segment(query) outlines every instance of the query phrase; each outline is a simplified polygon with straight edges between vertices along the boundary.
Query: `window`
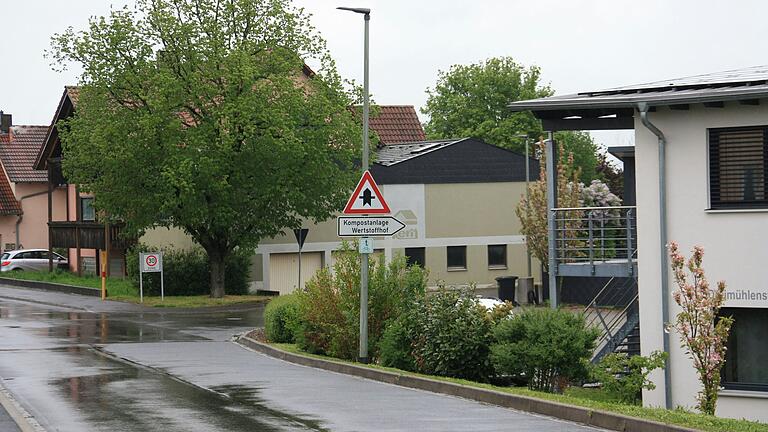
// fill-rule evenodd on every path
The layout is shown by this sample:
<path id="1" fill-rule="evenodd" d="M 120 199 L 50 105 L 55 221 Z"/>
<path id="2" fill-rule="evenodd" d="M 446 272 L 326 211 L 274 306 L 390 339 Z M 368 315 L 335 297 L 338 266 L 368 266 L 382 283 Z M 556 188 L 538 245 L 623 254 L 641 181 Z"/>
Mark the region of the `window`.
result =
<path id="1" fill-rule="evenodd" d="M 93 206 L 93 197 L 85 197 L 80 199 L 81 205 L 81 221 L 89 221 L 91 222 L 96 220 L 95 210 Z"/>
<path id="2" fill-rule="evenodd" d="M 425 267 L 425 248 L 421 247 L 422 248 L 405 248 L 405 255 L 407 262 L 409 266 L 413 265 L 417 265 L 423 268 Z"/>
<path id="3" fill-rule="evenodd" d="M 449 270 L 466 270 L 466 246 L 447 246 L 447 266 Z"/>
<path id="4" fill-rule="evenodd" d="M 768 208 L 768 196 L 766 196 L 766 182 L 768 178 L 768 126 L 758 126 L 756 127 L 722 128 L 709 130 L 709 164 L 710 208 L 715 209 L 752 208 Z"/>
<path id="5" fill-rule="evenodd" d="M 488 245 L 488 264 L 489 268 L 500 268 L 507 269 L 507 245 Z"/>
<path id="6" fill-rule="evenodd" d="M 768 356 L 768 346 L 765 342 L 768 338 L 768 310 L 764 309 L 736 308 L 725 308 L 720 311 L 722 316 L 732 316 L 734 321 L 727 345 L 726 360 L 722 373 L 722 384 L 727 389 L 768 391 L 768 370 L 765 366 L 765 360 Z"/>

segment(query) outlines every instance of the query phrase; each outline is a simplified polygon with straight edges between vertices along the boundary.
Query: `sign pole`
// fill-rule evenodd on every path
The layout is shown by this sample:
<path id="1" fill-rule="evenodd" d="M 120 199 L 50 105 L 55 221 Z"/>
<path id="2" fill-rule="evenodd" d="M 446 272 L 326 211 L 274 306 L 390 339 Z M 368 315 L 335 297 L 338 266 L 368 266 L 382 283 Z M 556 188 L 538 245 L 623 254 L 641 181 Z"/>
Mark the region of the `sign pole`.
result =
<path id="1" fill-rule="evenodd" d="M 139 261 L 140 281 L 140 303 L 143 303 L 143 266 L 142 264 L 143 254 L 140 253 Z"/>
<path id="2" fill-rule="evenodd" d="M 362 169 L 364 174 L 368 169 L 369 161 L 369 103 L 369 32 L 370 12 L 364 14 L 364 78 L 363 101 L 363 152 Z M 359 352 L 359 361 L 362 363 L 368 363 L 368 282 L 369 276 L 368 274 L 369 256 L 366 252 L 361 255 L 361 278 L 360 301 L 360 329 Z"/>
<path id="3" fill-rule="evenodd" d="M 164 300 L 164 271 L 162 270 L 160 271 L 161 285 L 161 302 L 165 301 Z"/>

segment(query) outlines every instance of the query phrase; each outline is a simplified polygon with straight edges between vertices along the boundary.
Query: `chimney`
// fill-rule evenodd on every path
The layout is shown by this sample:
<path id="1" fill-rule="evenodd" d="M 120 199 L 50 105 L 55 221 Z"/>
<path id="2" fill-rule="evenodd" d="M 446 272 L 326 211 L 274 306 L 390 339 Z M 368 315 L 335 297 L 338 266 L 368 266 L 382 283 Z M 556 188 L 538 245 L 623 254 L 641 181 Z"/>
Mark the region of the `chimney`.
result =
<path id="1" fill-rule="evenodd" d="M 10 132 L 10 129 L 12 125 L 12 115 L 10 114 L 6 114 L 2 111 L 0 111 L 0 133 L 4 133 L 6 134 Z"/>

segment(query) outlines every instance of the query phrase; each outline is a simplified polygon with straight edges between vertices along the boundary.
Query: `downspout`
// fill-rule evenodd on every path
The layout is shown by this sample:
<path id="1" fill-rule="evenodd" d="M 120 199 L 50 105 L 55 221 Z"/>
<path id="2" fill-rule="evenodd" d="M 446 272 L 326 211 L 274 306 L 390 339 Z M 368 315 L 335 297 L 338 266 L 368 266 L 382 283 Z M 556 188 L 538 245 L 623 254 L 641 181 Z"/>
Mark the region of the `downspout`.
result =
<path id="1" fill-rule="evenodd" d="M 31 194 L 23 196 L 19 199 L 19 201 L 22 211 L 19 215 L 15 226 L 16 230 L 15 234 L 16 236 L 16 247 L 18 250 L 20 243 L 20 237 L 19 228 L 23 218 L 23 200 L 34 197 L 46 194 L 48 193 L 47 189 L 46 191 L 38 192 Z"/>
<path id="2" fill-rule="evenodd" d="M 663 348 L 666 353 L 670 353 L 670 337 L 666 325 L 670 322 L 669 313 L 669 280 L 667 241 L 667 218 L 666 195 L 666 184 L 665 153 L 666 139 L 664 135 L 648 118 L 648 104 L 642 101 L 637 107 L 639 111 L 642 124 L 658 138 L 659 206 L 660 247 L 661 257 L 662 325 Z M 670 362 L 669 356 L 664 369 L 665 387 L 665 404 L 667 409 L 672 409 L 672 396 Z"/>

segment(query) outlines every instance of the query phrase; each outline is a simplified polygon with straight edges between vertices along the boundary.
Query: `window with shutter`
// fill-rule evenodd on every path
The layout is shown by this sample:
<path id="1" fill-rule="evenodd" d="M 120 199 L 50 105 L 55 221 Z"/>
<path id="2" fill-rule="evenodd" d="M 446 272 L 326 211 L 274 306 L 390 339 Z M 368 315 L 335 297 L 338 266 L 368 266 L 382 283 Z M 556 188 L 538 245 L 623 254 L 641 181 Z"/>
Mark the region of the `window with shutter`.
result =
<path id="1" fill-rule="evenodd" d="M 766 194 L 768 175 L 768 126 L 758 126 L 754 127 L 722 128 L 709 130 L 709 143 L 710 205 L 712 209 L 735 209 L 768 208 L 768 198 Z"/>

